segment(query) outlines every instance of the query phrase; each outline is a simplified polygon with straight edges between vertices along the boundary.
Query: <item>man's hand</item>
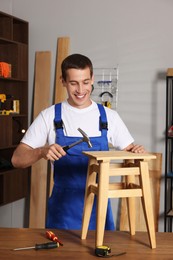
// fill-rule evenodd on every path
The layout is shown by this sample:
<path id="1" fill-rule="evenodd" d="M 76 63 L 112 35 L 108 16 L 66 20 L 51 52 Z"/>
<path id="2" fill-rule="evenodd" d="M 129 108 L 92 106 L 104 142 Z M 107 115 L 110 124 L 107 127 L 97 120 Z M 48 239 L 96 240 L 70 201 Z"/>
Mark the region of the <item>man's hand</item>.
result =
<path id="1" fill-rule="evenodd" d="M 44 159 L 52 161 L 59 160 L 61 157 L 66 155 L 66 153 L 63 149 L 62 146 L 61 146 L 57 144 L 51 144 L 53 145 L 43 147 L 41 148 L 41 152 L 42 156 Z"/>
<path id="2" fill-rule="evenodd" d="M 12 158 L 12 163 L 15 168 L 24 168 L 28 167 L 32 165 L 39 160 L 43 158 L 47 160 L 49 160 L 53 162 L 56 160 L 60 159 L 61 157 L 66 155 L 66 153 L 61 146 L 57 144 L 53 144 L 49 146 L 47 146 L 36 148 L 35 149 L 23 143 L 20 143 L 14 152 Z"/>
<path id="3" fill-rule="evenodd" d="M 122 150 L 127 151 L 129 151 L 135 153 L 146 153 L 146 152 L 145 148 L 141 145 L 135 144 L 131 144 L 124 149 Z"/>

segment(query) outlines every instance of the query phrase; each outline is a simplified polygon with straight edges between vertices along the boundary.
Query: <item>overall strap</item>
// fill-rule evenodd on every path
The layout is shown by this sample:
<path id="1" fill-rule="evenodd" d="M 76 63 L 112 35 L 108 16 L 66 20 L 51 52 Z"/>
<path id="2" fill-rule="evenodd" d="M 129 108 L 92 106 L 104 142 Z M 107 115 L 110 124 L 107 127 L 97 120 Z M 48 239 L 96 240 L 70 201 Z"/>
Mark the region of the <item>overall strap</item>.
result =
<path id="1" fill-rule="evenodd" d="M 59 134 L 63 135 L 63 122 L 61 116 L 61 112 L 62 104 L 60 103 L 56 104 L 55 105 L 55 113 L 54 124 L 56 132 L 56 135 L 58 131 L 58 135 Z"/>
<path id="2" fill-rule="evenodd" d="M 103 105 L 99 104 L 97 104 L 98 108 L 100 112 L 99 129 L 102 133 L 102 134 L 107 136 L 108 125 L 106 113 Z"/>

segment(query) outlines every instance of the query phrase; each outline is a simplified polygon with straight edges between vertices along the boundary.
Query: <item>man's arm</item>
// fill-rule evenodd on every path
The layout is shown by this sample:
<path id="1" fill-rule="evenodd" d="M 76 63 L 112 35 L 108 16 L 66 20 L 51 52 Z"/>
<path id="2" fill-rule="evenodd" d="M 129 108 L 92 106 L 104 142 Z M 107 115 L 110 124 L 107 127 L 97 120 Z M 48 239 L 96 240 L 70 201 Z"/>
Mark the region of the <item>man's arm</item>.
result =
<path id="1" fill-rule="evenodd" d="M 135 144 L 137 145 L 133 144 L 128 145 L 126 148 L 122 149 L 125 151 L 129 151 L 135 153 L 146 153 L 146 152 L 145 148 L 141 145 Z"/>
<path id="2" fill-rule="evenodd" d="M 33 148 L 23 143 L 20 143 L 14 152 L 12 158 L 12 163 L 15 168 L 25 168 L 30 166 L 39 160 L 43 158 L 46 160 L 54 161 L 57 160 L 66 154 L 62 147 L 61 146 L 57 144 L 53 144 L 53 145 L 36 148 Z"/>

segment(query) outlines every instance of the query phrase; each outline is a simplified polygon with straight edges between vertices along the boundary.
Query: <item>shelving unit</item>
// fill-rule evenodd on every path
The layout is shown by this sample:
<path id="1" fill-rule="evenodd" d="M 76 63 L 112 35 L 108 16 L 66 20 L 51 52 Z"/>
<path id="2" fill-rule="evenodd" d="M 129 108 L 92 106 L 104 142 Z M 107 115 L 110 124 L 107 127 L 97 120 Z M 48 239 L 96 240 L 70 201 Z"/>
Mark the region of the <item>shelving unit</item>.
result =
<path id="1" fill-rule="evenodd" d="M 173 217 L 173 184 L 173 127 L 172 129 L 173 123 L 173 68 L 171 68 L 167 70 L 166 83 L 166 117 L 165 148 L 165 209 L 164 228 L 165 232 L 172 232 L 172 227 L 173 221 L 172 223 Z"/>
<path id="2" fill-rule="evenodd" d="M 20 141 L 24 133 L 28 126 L 28 22 L 8 14 L 0 12 L 0 62 L 4 62 L 6 64 L 10 64 L 11 68 L 11 75 L 7 77 L 0 75 L 0 97 L 4 96 L 6 100 L 1 99 L 0 118 L 0 206 L 17 200 L 26 197 L 28 193 L 28 187 L 29 169 L 14 169 L 11 164 L 11 157 L 15 148 Z M 19 104 L 19 111 L 14 110 L 14 103 L 16 99 Z"/>

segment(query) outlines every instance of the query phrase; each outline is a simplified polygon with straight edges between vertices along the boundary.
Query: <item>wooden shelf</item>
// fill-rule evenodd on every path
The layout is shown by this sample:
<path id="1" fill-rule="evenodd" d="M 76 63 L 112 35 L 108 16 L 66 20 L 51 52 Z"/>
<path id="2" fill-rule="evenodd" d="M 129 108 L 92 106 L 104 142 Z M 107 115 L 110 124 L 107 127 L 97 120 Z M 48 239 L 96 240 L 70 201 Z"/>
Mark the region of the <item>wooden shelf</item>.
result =
<path id="1" fill-rule="evenodd" d="M 167 71 L 167 77 L 173 77 L 173 68 L 168 68 Z"/>
<path id="2" fill-rule="evenodd" d="M 0 32 L 0 37 L 10 41 L 10 40 L 28 44 L 28 22 L 25 21 L 21 19 L 8 14 L 6 14 L 2 12 L 0 12 L 0 25 L 1 23 Z"/>
<path id="3" fill-rule="evenodd" d="M 13 110 L 13 100 L 19 100 L 20 109 L 18 113 L 6 115 L 0 115 L 0 186 L 0 206 L 9 203 L 27 196 L 28 188 L 28 183 L 29 169 L 14 169 L 11 164 L 11 158 L 14 150 L 23 136 L 22 129 L 28 129 L 28 37 L 28 29 L 29 25 L 28 22 L 8 14 L 0 12 L 0 62 L 4 62 L 11 65 L 11 76 L 7 78 L 0 76 L 0 94 L 4 94 L 9 98 L 4 101 L 6 102 L 1 102 L 0 110 Z"/>
<path id="4" fill-rule="evenodd" d="M 0 205 L 3 205 L 20 199 L 27 196 L 28 194 L 29 189 L 28 188 L 29 176 L 29 172 L 25 173 L 27 172 L 23 169 L 13 169 L 11 170 L 7 170 L 6 169 L 5 174 L 0 174 Z"/>

